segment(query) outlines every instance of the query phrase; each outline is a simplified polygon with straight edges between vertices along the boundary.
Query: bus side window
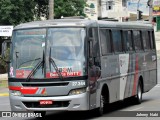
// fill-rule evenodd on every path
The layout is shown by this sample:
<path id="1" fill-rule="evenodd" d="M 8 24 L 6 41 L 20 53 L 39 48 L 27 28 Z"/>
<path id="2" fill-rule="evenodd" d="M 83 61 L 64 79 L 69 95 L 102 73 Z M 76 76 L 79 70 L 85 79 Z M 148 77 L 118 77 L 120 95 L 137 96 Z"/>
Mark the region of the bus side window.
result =
<path id="1" fill-rule="evenodd" d="M 149 39 L 151 46 L 150 45 L 151 49 L 155 49 L 155 45 L 154 36 L 154 32 L 153 31 L 149 31 L 149 38 L 151 39 Z"/>
<path id="2" fill-rule="evenodd" d="M 89 33 L 89 39 L 92 39 L 90 42 L 89 40 L 89 57 L 93 57 L 93 41 L 93 37 L 92 28 L 90 28 L 89 31 L 88 35 Z"/>
<path id="3" fill-rule="evenodd" d="M 121 37 L 122 39 L 121 35 L 121 31 L 119 30 L 112 30 L 112 37 L 114 49 L 114 52 L 122 52 L 122 42 Z"/>
<path id="4" fill-rule="evenodd" d="M 102 55 L 106 55 L 107 53 L 111 53 L 111 44 L 110 35 L 110 31 L 105 29 L 100 29 L 100 37 L 101 43 Z"/>
<path id="5" fill-rule="evenodd" d="M 98 28 L 93 28 L 95 27 L 89 29 L 89 37 L 93 39 L 90 41 L 90 54 L 94 59 L 94 64 L 98 65 L 99 67 L 100 63 L 100 57 L 99 59 L 100 55 L 99 47 L 98 34 Z"/>
<path id="6" fill-rule="evenodd" d="M 133 47 L 132 40 L 131 31 L 126 31 L 128 30 L 124 31 L 123 32 L 123 37 L 124 43 L 124 47 L 126 51 L 133 51 Z"/>
<path id="7" fill-rule="evenodd" d="M 141 38 L 140 34 L 141 36 L 140 31 L 136 30 L 138 31 L 134 30 L 133 33 L 133 39 L 135 47 L 136 52 L 138 50 L 142 50 L 142 45 Z"/>
<path id="8" fill-rule="evenodd" d="M 148 31 L 142 31 L 142 38 L 144 50 L 149 49 L 150 49 L 149 38 L 149 36 Z"/>
<path id="9" fill-rule="evenodd" d="M 99 57 L 100 56 L 99 47 L 98 34 L 98 28 L 93 28 L 93 39 L 94 37 L 93 46 L 93 57 Z"/>

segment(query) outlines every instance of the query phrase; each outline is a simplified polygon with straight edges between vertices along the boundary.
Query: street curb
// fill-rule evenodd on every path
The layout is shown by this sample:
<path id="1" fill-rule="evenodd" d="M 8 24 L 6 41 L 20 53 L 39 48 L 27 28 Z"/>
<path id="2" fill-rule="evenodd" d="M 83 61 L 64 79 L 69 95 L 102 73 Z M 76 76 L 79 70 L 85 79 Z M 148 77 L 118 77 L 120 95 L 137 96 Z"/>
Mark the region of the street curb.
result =
<path id="1" fill-rule="evenodd" d="M 9 96 L 9 93 L 0 93 L 0 96 Z"/>

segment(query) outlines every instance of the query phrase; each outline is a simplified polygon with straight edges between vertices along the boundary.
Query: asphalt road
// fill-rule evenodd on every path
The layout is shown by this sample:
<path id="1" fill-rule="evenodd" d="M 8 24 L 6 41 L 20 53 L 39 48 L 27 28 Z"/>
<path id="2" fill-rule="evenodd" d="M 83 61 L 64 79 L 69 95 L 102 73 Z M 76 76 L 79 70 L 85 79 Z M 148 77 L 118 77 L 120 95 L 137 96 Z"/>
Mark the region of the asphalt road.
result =
<path id="1" fill-rule="evenodd" d="M 132 111 L 136 111 L 138 113 L 139 113 L 138 111 L 160 111 L 160 99 L 159 90 L 160 92 L 160 85 L 155 86 L 152 90 L 147 93 L 143 94 L 143 99 L 142 104 L 138 105 L 133 104 L 133 101 L 130 99 L 128 99 L 124 101 L 114 103 L 110 105 L 110 110 L 101 117 L 95 117 L 93 111 L 89 112 L 58 112 L 52 113 L 54 112 L 48 112 L 45 118 L 45 119 L 49 120 L 47 119 L 55 118 L 55 120 L 62 119 L 64 120 L 65 119 L 83 120 L 87 119 L 100 120 L 106 120 L 104 119 L 115 120 L 115 119 L 120 120 L 118 119 L 128 120 L 128 111 L 130 113 L 132 113 Z M 9 101 L 8 97 L 1 97 L 0 100 L 1 101 L 0 106 L 0 110 L 3 111 L 10 111 L 9 102 Z M 7 120 L 19 120 L 23 119 L 36 120 L 35 118 L 0 118 L 0 119 Z M 136 117 L 131 117 L 131 119 L 135 119 L 139 120 L 141 118 L 134 116 Z M 159 113 L 158 118 L 156 117 L 154 117 L 154 119 L 158 119 L 157 120 L 160 118 L 160 112 Z M 147 117 L 140 117 L 144 119 Z M 121 115 L 124 117 L 118 117 L 121 116 Z M 151 117 L 149 118 L 150 120 L 151 118 Z M 153 120 L 153 118 L 152 116 L 152 119 Z M 127 112 L 125 112 L 126 110 Z M 153 112 L 149 112 L 151 113 Z M 115 117 L 116 115 L 117 117 Z"/>
<path id="2" fill-rule="evenodd" d="M 142 104 L 138 105 L 134 104 L 134 103 L 131 99 L 127 99 L 127 100 L 114 103 L 113 102 L 110 106 L 110 110 L 101 117 L 97 117 L 95 116 L 93 111 L 87 112 L 47 112 L 47 115 L 45 116 L 45 120 L 52 119 L 56 120 L 63 119 L 63 120 L 68 119 L 73 120 L 71 119 L 78 120 L 129 120 L 127 119 L 134 120 L 138 120 L 140 119 L 145 120 L 143 119 L 152 120 L 159 120 L 160 118 L 160 112 L 157 111 L 160 111 L 160 89 L 160 84 L 158 84 L 158 85 L 148 92 L 144 94 L 143 95 L 143 99 Z M 10 111 L 9 100 L 10 99 L 6 96 L 7 97 L 0 97 L 0 111 Z M 0 118 L 0 120 L 36 120 L 36 118 Z M 143 113 L 144 115 L 153 113 L 158 115 L 158 117 L 150 117 L 146 118 L 145 116 L 141 117 L 136 117 L 136 114 L 141 114 L 139 113 Z M 158 83 L 160 83 L 160 72 L 158 72 Z M 159 67 L 157 68 L 160 68 L 160 59 L 158 65 Z M 130 117 L 133 116 L 135 117 Z M 141 112 L 142 111 L 144 112 Z M 122 117 L 119 117 L 120 116 Z"/>

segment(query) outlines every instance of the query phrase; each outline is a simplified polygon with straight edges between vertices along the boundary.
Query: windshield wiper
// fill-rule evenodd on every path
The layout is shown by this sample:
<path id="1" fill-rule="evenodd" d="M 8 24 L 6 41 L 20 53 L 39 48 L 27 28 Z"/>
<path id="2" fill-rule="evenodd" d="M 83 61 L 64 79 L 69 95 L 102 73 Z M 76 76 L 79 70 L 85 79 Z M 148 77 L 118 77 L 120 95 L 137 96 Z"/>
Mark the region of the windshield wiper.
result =
<path id="1" fill-rule="evenodd" d="M 30 60 L 29 60 L 22 63 L 18 66 L 18 68 L 24 64 L 32 61 L 36 61 L 41 59 L 42 58 L 38 58 Z"/>
<path id="2" fill-rule="evenodd" d="M 15 52 L 16 56 L 16 70 L 17 68 L 17 59 L 19 58 L 18 53 L 20 52 Z"/>
<path id="3" fill-rule="evenodd" d="M 45 61 L 45 55 L 44 54 L 45 54 L 43 50 L 43 55 L 42 59 L 43 58 L 41 62 L 40 60 L 32 70 L 28 76 L 26 81 L 29 82 L 30 78 L 36 73 L 38 69 L 42 66 L 42 74 L 43 72 Z"/>
<path id="4" fill-rule="evenodd" d="M 53 59 L 52 57 L 51 59 L 51 46 L 50 48 L 49 59 L 49 63 L 50 61 L 52 65 L 56 71 L 56 72 L 61 80 L 63 80 L 63 77 L 60 71 L 59 71 L 57 66 L 54 60 Z M 51 68 L 50 66 L 50 70 L 51 72 Z"/>

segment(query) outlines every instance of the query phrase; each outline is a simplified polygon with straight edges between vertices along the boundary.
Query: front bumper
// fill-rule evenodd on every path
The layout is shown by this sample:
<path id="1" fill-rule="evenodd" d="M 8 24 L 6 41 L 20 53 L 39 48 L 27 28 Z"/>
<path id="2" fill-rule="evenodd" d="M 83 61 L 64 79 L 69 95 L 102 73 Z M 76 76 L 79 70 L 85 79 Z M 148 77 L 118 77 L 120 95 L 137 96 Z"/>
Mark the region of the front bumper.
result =
<path id="1" fill-rule="evenodd" d="M 10 100 L 11 110 L 14 111 L 52 111 L 56 110 L 57 112 L 57 110 L 62 111 L 76 111 L 89 110 L 89 97 L 88 92 L 86 92 L 78 95 L 64 96 L 48 97 L 28 97 L 14 96 L 10 95 Z M 23 104 L 27 102 L 30 103 L 39 103 L 40 100 L 53 100 L 53 101 L 58 103 L 59 102 L 68 101 L 68 105 L 64 107 L 65 106 L 53 106 L 53 107 L 48 105 L 47 107 L 43 106 L 43 107 L 29 106 L 29 107 L 25 104 Z"/>

